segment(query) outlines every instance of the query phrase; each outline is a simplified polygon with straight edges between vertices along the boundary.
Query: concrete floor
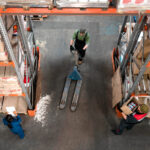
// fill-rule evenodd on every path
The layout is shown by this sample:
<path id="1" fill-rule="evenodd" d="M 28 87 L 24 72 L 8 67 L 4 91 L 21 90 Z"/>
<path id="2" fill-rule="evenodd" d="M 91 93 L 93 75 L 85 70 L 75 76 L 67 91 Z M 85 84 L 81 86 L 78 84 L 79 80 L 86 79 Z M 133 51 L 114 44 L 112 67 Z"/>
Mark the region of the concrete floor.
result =
<path id="1" fill-rule="evenodd" d="M 37 123 L 34 119 L 27 116 L 23 116 L 23 126 L 26 136 L 24 140 L 21 140 L 16 136 L 9 132 L 9 131 L 0 121 L 0 150 L 121 150 L 149 150 L 150 145 L 149 138 L 150 133 L 149 120 L 146 120 L 142 123 L 137 125 L 130 131 L 125 131 L 123 135 L 119 136 L 113 135 L 110 130 L 115 127 L 119 123 L 119 119 L 116 116 L 114 111 L 111 107 L 112 92 L 111 91 L 111 81 L 112 73 L 111 54 L 112 50 L 116 43 L 118 35 L 118 26 L 123 22 L 123 17 L 107 16 L 51 16 L 43 22 L 35 22 L 35 35 L 41 49 L 41 62 L 42 84 L 42 96 L 50 95 L 51 100 L 47 108 L 46 120 L 47 122 L 43 128 L 41 123 Z M 70 110 L 70 106 L 72 97 L 73 85 L 71 88 L 66 108 L 63 111 L 58 109 L 59 102 L 61 98 L 65 80 L 65 78 L 72 69 L 74 64 L 73 58 L 70 54 L 69 49 L 69 43 L 74 30 L 83 27 L 88 29 L 91 38 L 89 48 L 88 48 L 84 64 L 80 67 L 80 71 L 83 78 L 83 83 L 80 95 L 79 104 L 77 111 L 73 113 Z"/>

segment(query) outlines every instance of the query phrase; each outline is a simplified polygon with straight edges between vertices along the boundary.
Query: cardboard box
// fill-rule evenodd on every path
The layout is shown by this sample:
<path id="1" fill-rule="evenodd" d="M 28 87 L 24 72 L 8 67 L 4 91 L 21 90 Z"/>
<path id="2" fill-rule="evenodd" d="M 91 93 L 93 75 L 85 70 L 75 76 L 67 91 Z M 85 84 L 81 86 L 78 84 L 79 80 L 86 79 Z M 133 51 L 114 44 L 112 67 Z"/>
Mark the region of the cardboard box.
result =
<path id="1" fill-rule="evenodd" d="M 135 75 L 139 74 L 139 70 L 140 71 L 135 63 L 133 61 L 132 65 L 133 71 L 134 76 Z M 138 64 L 141 69 L 142 66 L 142 60 L 138 59 L 135 58 L 136 63 Z M 146 69 L 144 73 L 145 74 L 150 74 L 150 67 L 146 67 Z"/>
<path id="2" fill-rule="evenodd" d="M 7 112 L 6 107 L 15 107 L 16 110 L 17 106 L 17 101 L 16 97 L 9 97 L 5 96 L 4 99 L 2 108 L 2 112 L 5 113 Z"/>
<path id="3" fill-rule="evenodd" d="M 148 39 L 144 41 L 144 58 L 145 60 L 150 53 L 150 39 Z M 138 59 L 142 59 L 142 46 L 141 49 L 138 55 L 137 56 Z"/>
<path id="4" fill-rule="evenodd" d="M 120 74 L 120 68 L 119 66 L 116 72 L 115 72 L 112 78 L 112 107 L 115 107 L 122 99 L 122 82 Z"/>
<path id="5" fill-rule="evenodd" d="M 27 114 L 27 103 L 25 99 L 25 97 L 20 96 L 16 98 L 18 98 L 17 112 L 18 113 L 23 114 Z"/>
<path id="6" fill-rule="evenodd" d="M 19 114 L 21 113 L 22 114 L 27 114 L 27 104 L 25 99 L 26 98 L 21 96 L 13 97 L 6 96 L 5 95 L 3 104 L 2 108 L 2 112 L 5 113 L 7 112 L 6 107 L 15 107 L 16 112 Z"/>
<path id="7" fill-rule="evenodd" d="M 133 97 L 132 97 L 126 102 L 125 102 L 121 108 L 122 111 L 127 115 L 132 114 L 138 106 L 138 101 Z M 135 108 L 131 110 L 129 106 L 129 103 L 130 105 L 132 101 L 136 106 Z"/>

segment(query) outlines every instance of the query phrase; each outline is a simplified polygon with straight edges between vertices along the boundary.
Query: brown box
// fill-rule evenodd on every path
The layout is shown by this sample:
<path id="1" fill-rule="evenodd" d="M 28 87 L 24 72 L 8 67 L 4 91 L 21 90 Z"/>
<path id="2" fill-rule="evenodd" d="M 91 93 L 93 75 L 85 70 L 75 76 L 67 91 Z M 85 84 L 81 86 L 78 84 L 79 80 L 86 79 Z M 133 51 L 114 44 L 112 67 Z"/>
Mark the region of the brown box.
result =
<path id="1" fill-rule="evenodd" d="M 122 111 L 127 115 L 132 114 L 135 110 L 137 107 L 136 107 L 131 111 L 130 107 L 129 109 L 129 105 L 132 101 L 133 102 L 138 106 L 138 101 L 133 97 L 132 97 L 126 102 L 125 102 L 121 108 Z"/>
<path id="2" fill-rule="evenodd" d="M 120 68 L 119 66 L 116 72 L 115 72 L 112 78 L 112 107 L 115 107 L 122 99 L 122 82 L 120 74 Z"/>
<path id="3" fill-rule="evenodd" d="M 148 55 L 149 53 L 150 55 L 150 39 L 148 39 L 144 41 L 144 59 L 146 59 Z M 142 59 L 142 48 L 141 46 L 141 50 L 137 56 L 138 59 Z"/>
<path id="4" fill-rule="evenodd" d="M 20 96 L 16 98 L 18 98 L 17 112 L 18 113 L 23 114 L 27 114 L 27 103 L 25 99 L 25 97 Z"/>
<path id="5" fill-rule="evenodd" d="M 27 114 L 27 104 L 25 98 L 25 97 L 20 96 L 14 97 L 16 96 L 12 97 L 6 96 L 5 95 L 3 104 L 2 108 L 2 112 L 4 113 L 8 112 L 6 111 L 6 107 L 10 107 L 11 106 L 15 107 L 17 113 L 26 114 Z"/>
<path id="6" fill-rule="evenodd" d="M 139 70 L 140 71 L 134 62 L 133 64 L 132 62 L 133 74 L 135 75 L 139 74 Z M 136 59 L 135 57 L 135 60 L 141 69 L 142 65 L 142 61 L 140 59 Z M 144 73 L 145 74 L 150 74 L 150 67 L 146 67 L 146 69 Z"/>
<path id="7" fill-rule="evenodd" d="M 16 110 L 17 106 L 17 101 L 16 97 L 9 97 L 5 96 L 4 99 L 2 108 L 2 112 L 5 113 L 7 112 L 6 107 L 15 107 Z"/>

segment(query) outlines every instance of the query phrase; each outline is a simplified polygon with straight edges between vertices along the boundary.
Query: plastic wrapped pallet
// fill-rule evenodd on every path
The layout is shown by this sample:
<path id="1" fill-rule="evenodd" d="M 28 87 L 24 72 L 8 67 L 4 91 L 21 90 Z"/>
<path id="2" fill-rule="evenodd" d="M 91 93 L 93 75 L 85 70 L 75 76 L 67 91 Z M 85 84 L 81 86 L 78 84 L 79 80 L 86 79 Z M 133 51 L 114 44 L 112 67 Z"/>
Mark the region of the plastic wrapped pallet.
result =
<path id="1" fill-rule="evenodd" d="M 22 89 L 19 84 L 18 79 L 16 75 L 15 71 L 13 67 L 6 67 L 5 76 L 3 79 L 4 92 L 3 90 L 3 92 L 7 94 L 16 94 L 21 95 L 22 93 Z"/>
<path id="2" fill-rule="evenodd" d="M 0 94 L 5 94 L 7 95 L 12 94 L 16 94 L 21 95 L 22 93 L 22 88 L 21 88 L 16 75 L 15 71 L 13 67 L 0 67 Z"/>
<path id="3" fill-rule="evenodd" d="M 118 3 L 117 8 L 118 12 L 124 12 L 137 10 L 138 11 L 149 10 L 150 8 L 150 1 L 148 0 L 118 0 Z"/>
<path id="4" fill-rule="evenodd" d="M 61 8 L 66 7 L 73 7 L 82 8 L 80 7 L 84 8 L 91 7 L 108 8 L 109 6 L 109 0 L 56 0 L 56 5 L 59 7 L 63 7 Z"/>
<path id="5" fill-rule="evenodd" d="M 6 107 L 15 107 L 16 112 L 19 113 L 23 114 L 27 114 L 27 104 L 24 97 L 19 96 L 15 97 L 11 97 L 8 96 L 4 97 L 4 100 L 2 108 L 2 112 L 5 113 L 7 112 Z"/>

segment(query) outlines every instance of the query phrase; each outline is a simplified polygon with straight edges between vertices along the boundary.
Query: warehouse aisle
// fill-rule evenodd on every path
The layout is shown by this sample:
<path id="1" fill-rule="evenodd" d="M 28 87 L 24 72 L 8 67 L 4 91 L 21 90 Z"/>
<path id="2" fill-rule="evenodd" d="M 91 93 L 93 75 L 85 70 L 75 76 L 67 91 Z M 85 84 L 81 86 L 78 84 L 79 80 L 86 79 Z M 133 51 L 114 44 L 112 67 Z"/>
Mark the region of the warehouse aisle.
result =
<path id="1" fill-rule="evenodd" d="M 36 118 L 23 117 L 23 128 L 24 126 L 26 136 L 24 140 L 20 140 L 12 134 L 0 123 L 0 149 L 18 150 L 101 150 L 142 150 L 140 149 L 148 150 L 150 145 L 149 142 L 149 135 L 150 131 L 149 124 L 150 122 L 147 120 L 142 124 L 137 125 L 132 131 L 125 132 L 122 136 L 116 136 L 111 133 L 111 129 L 114 128 L 119 121 L 111 107 L 111 83 L 112 71 L 111 56 L 112 48 L 114 47 L 118 37 L 118 26 L 122 23 L 123 17 L 107 16 L 49 16 L 45 22 L 34 22 L 36 39 L 41 51 L 41 65 L 42 87 L 42 102 Z M 69 51 L 69 43 L 74 31 L 81 27 L 83 27 L 88 29 L 91 38 L 85 61 L 80 68 L 80 72 L 83 78 L 83 82 L 77 111 L 73 113 L 70 111 L 70 107 L 74 86 L 71 87 L 69 96 L 66 107 L 63 111 L 58 109 L 59 102 L 61 98 L 65 80 L 65 78 L 72 69 L 74 64 L 74 60 Z"/>

